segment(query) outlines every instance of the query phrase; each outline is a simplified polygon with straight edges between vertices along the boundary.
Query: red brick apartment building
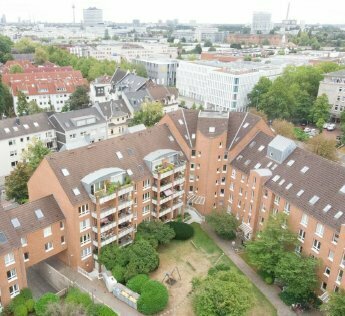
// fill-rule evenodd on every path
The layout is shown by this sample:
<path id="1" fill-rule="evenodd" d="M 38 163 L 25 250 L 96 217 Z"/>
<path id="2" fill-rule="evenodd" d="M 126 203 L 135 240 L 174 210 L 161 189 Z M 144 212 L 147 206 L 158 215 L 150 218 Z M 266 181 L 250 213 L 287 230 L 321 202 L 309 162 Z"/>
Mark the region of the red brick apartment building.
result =
<path id="1" fill-rule="evenodd" d="M 99 142 L 86 147 L 52 154 L 45 158 L 30 179 L 28 184 L 30 203 L 13 210 L 3 211 L 4 222 L 0 224 L 0 272 L 1 301 L 4 306 L 26 283 L 26 268 L 51 256 L 55 256 L 75 269 L 83 269 L 89 272 L 96 268 L 100 249 L 106 245 L 115 242 L 122 246 L 130 244 L 133 240 L 137 226 L 141 221 L 158 219 L 168 221 L 184 212 L 185 203 L 191 204 L 202 214 L 207 214 L 214 208 L 223 208 L 237 217 L 241 223 L 240 227 L 246 239 L 250 239 L 265 226 L 269 216 L 277 212 L 289 213 L 289 227 L 298 234 L 301 244 L 295 251 L 320 258 L 323 264 L 320 270 L 320 297 L 327 301 L 328 293 L 345 287 L 343 278 L 345 237 L 344 221 L 345 205 L 345 168 L 298 148 L 291 140 L 275 135 L 262 119 L 249 113 L 222 113 L 181 110 L 165 115 L 159 124 L 150 129 Z"/>

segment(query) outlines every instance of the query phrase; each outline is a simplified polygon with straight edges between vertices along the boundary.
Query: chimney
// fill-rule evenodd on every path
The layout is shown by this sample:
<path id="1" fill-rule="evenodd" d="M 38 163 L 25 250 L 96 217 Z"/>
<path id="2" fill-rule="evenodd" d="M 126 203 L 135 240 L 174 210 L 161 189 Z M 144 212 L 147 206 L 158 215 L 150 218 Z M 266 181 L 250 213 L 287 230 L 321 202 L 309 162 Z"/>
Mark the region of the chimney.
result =
<path id="1" fill-rule="evenodd" d="M 20 125 L 20 121 L 19 116 L 18 118 L 17 116 L 15 121 L 17 125 Z"/>

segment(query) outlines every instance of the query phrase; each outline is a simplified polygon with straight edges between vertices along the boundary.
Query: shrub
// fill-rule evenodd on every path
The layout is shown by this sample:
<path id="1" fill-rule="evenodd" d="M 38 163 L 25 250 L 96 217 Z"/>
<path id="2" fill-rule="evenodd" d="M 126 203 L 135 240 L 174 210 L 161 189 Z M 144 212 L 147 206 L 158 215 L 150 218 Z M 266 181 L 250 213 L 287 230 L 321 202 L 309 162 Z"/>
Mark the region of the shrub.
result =
<path id="1" fill-rule="evenodd" d="M 236 230 L 238 225 L 238 221 L 237 220 L 233 215 L 229 214 L 224 210 L 216 210 L 206 217 L 206 219 L 207 223 L 214 229 L 217 235 L 224 239 L 232 240 L 236 238 Z"/>
<path id="2" fill-rule="evenodd" d="M 37 316 L 44 316 L 46 312 L 48 305 L 52 303 L 56 303 L 59 302 L 59 298 L 57 295 L 48 292 L 41 296 L 39 300 L 35 303 L 35 307 L 34 308 Z"/>
<path id="3" fill-rule="evenodd" d="M 79 289 L 75 288 L 70 288 L 68 291 L 65 301 L 67 303 L 71 303 L 76 305 L 80 305 L 86 308 L 93 303 L 92 302 L 92 301 L 89 295 L 89 294 L 82 292 Z"/>
<path id="4" fill-rule="evenodd" d="M 31 290 L 27 288 L 23 288 L 20 292 L 11 302 L 8 307 L 8 310 L 12 313 L 14 313 L 14 309 L 18 306 L 23 305 L 25 306 L 27 300 L 32 299 L 32 294 Z"/>
<path id="5" fill-rule="evenodd" d="M 137 303 L 138 311 L 146 315 L 150 315 L 155 314 L 163 310 L 167 306 L 169 297 L 168 290 L 162 283 L 152 280 L 147 281 L 142 288 L 142 293 Z"/>
<path id="6" fill-rule="evenodd" d="M 208 274 L 209 275 L 213 275 L 220 271 L 228 271 L 232 268 L 229 265 L 225 264 L 219 264 L 209 269 Z"/>
<path id="7" fill-rule="evenodd" d="M 138 274 L 138 275 L 132 278 L 127 282 L 126 286 L 133 291 L 137 293 L 141 294 L 141 291 L 144 284 L 149 281 L 149 277 L 145 274 Z"/>
<path id="8" fill-rule="evenodd" d="M 35 301 L 32 299 L 28 299 L 25 303 L 25 305 L 29 313 L 32 313 L 34 311 Z"/>
<path id="9" fill-rule="evenodd" d="M 138 225 L 138 231 L 136 235 L 136 239 L 145 239 L 149 241 L 153 247 L 158 248 L 156 247 L 160 244 L 167 244 L 174 238 L 175 234 L 173 229 L 162 222 L 160 221 L 152 221 L 148 222 L 143 222 Z"/>
<path id="10" fill-rule="evenodd" d="M 105 305 L 101 304 L 93 304 L 91 305 L 90 305 L 87 311 L 87 315 L 90 316 L 117 316 L 117 313 L 116 313 L 111 309 Z"/>
<path id="11" fill-rule="evenodd" d="M 26 300 L 32 299 L 33 298 L 31 290 L 28 288 L 23 288 L 20 292 L 20 294 L 19 295 L 23 297 Z"/>
<path id="12" fill-rule="evenodd" d="M 112 274 L 117 281 L 117 282 L 122 283 L 125 281 L 124 275 L 126 270 L 125 268 L 119 265 L 116 265 L 112 270 Z"/>
<path id="13" fill-rule="evenodd" d="M 169 225 L 173 229 L 175 233 L 175 238 L 173 239 L 180 240 L 186 240 L 194 236 L 194 229 L 191 225 L 181 222 L 170 222 L 166 225 Z"/>
<path id="14" fill-rule="evenodd" d="M 28 311 L 25 305 L 19 305 L 14 308 L 14 312 L 13 315 L 16 316 L 26 316 L 28 315 Z"/>
<path id="15" fill-rule="evenodd" d="M 270 285 L 273 284 L 273 278 L 269 276 L 268 276 L 264 278 L 265 283 Z"/>

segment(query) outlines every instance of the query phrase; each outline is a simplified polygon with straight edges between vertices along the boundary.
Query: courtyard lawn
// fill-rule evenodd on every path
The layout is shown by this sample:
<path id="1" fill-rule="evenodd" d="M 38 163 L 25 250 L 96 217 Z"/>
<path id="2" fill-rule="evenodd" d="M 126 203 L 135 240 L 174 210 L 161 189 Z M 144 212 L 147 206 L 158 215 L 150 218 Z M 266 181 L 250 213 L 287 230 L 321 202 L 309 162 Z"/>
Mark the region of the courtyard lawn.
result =
<path id="1" fill-rule="evenodd" d="M 174 240 L 166 246 L 160 246 L 159 250 L 160 260 L 160 265 L 158 269 L 151 274 L 151 277 L 161 282 L 167 272 L 170 273 L 177 267 L 181 277 L 181 281 L 176 268 L 172 276 L 178 281 L 174 285 L 168 286 L 170 297 L 168 306 L 165 311 L 172 309 L 176 311 L 171 315 L 181 315 L 190 316 L 194 315 L 190 293 L 192 289 L 191 281 L 194 276 L 205 276 L 210 267 L 217 263 L 227 264 L 233 267 L 240 273 L 233 263 L 214 242 L 202 229 L 200 224 L 192 224 L 195 231 L 194 237 L 190 240 L 184 241 L 178 241 Z M 259 290 L 253 284 L 253 291 L 255 299 L 253 303 L 253 307 L 248 314 L 248 316 L 262 316 L 277 315 L 276 310 Z"/>

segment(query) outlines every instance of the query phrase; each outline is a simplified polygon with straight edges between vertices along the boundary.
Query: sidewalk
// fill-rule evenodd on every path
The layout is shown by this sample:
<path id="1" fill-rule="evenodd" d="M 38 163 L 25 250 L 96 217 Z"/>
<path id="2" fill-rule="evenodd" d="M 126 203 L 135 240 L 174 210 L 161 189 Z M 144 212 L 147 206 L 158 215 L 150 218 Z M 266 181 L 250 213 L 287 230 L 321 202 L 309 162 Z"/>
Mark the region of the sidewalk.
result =
<path id="1" fill-rule="evenodd" d="M 126 304 L 117 299 L 113 294 L 108 292 L 102 280 L 98 280 L 98 279 L 91 281 L 84 276 L 70 268 L 60 261 L 56 260 L 49 260 L 49 265 L 66 277 L 73 283 L 82 290 L 86 291 L 92 296 L 96 303 L 101 303 L 106 305 L 112 309 L 120 316 L 138 316 L 143 315 L 134 309 L 130 307 Z"/>
<path id="2" fill-rule="evenodd" d="M 281 300 L 278 295 L 280 291 L 277 287 L 271 285 L 267 285 L 247 263 L 238 255 L 234 251 L 231 246 L 231 242 L 224 240 L 217 236 L 211 228 L 207 224 L 203 224 L 202 227 L 214 241 L 233 262 L 251 281 L 265 296 L 271 303 L 276 309 L 279 316 L 284 316 L 297 315 L 291 311 L 289 307 L 284 304 Z"/>

